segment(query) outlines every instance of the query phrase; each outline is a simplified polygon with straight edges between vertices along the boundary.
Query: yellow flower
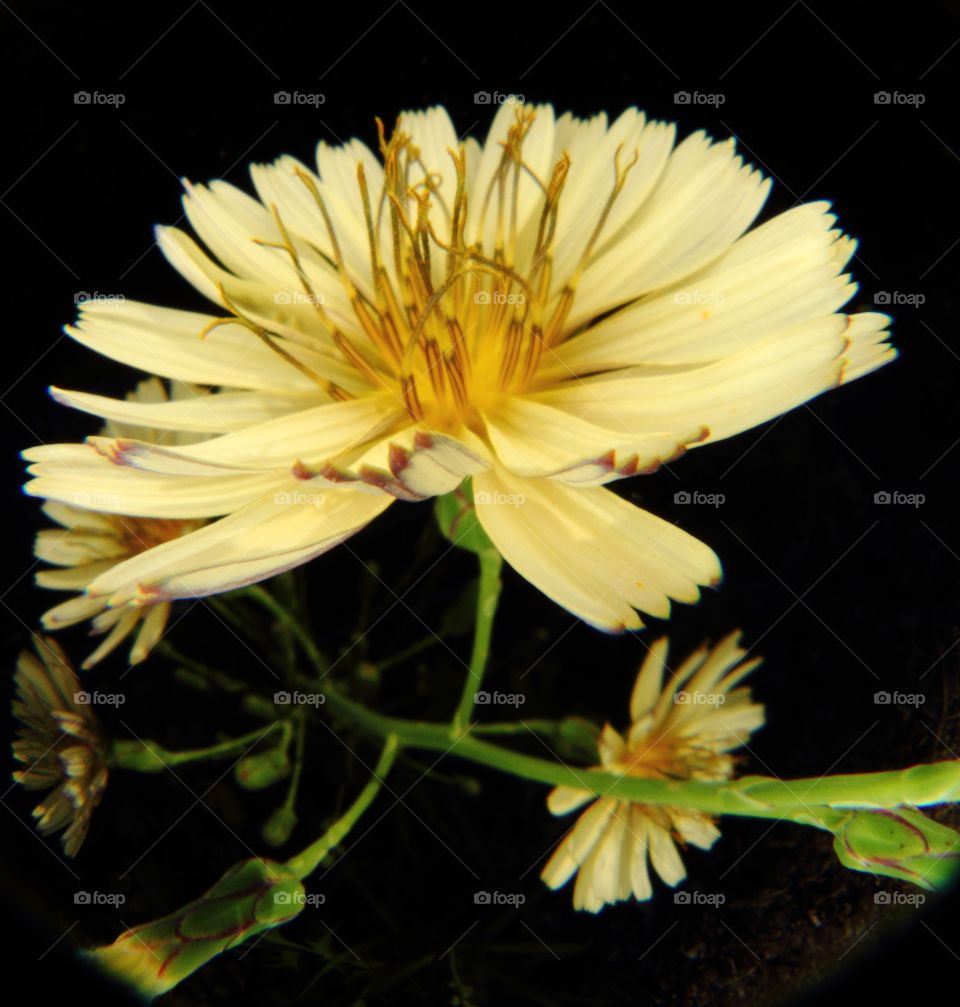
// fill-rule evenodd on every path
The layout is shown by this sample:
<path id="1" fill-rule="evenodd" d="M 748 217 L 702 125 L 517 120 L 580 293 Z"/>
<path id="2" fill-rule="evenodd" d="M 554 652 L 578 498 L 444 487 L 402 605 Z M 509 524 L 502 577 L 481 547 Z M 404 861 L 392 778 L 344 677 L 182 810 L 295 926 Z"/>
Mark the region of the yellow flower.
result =
<path id="1" fill-rule="evenodd" d="M 738 685 L 761 661 L 742 661 L 747 652 L 738 646 L 739 632 L 734 632 L 711 650 L 704 644 L 683 663 L 665 688 L 663 682 L 668 646 L 666 638 L 652 645 L 638 675 L 630 701 L 631 726 L 625 737 L 606 724 L 598 742 L 603 770 L 650 779 L 699 780 L 727 780 L 733 775 L 734 759 L 729 753 L 747 742 L 752 732 L 764 724 L 764 707 L 751 701 L 749 689 Z M 665 805 L 647 805 L 617 798 L 600 797 L 573 787 L 559 786 L 547 797 L 550 812 L 562 816 L 591 803 L 554 852 L 541 875 L 548 886 L 557 890 L 577 873 L 573 899 L 575 908 L 597 912 L 606 904 L 630 899 L 647 900 L 653 895 L 647 860 L 665 883 L 674 887 L 687 876 L 676 843 L 709 849 L 720 835 L 711 817 L 700 811 Z"/>
<path id="2" fill-rule="evenodd" d="M 667 618 L 671 599 L 691 603 L 720 576 L 719 560 L 705 544 L 604 488 L 613 479 L 650 472 L 692 448 L 737 434 L 890 361 L 885 314 L 842 312 L 856 288 L 844 271 L 855 247 L 823 202 L 800 205 L 752 229 L 770 184 L 735 153 L 732 140 L 716 144 L 700 131 L 676 144 L 674 127 L 630 109 L 610 124 L 604 114 L 585 120 L 512 101 L 499 108 L 485 143 L 460 139 L 443 108 L 402 114 L 390 135 L 380 125 L 379 158 L 357 139 L 339 148 L 319 143 L 315 169 L 288 157 L 250 169 L 257 199 L 221 181 L 186 188 L 185 215 L 215 260 L 184 232 L 160 227 L 157 240 L 171 263 L 224 312 L 214 316 L 127 301 L 86 303 L 70 335 L 83 345 L 136 368 L 221 389 L 218 395 L 188 403 L 133 404 L 57 389 L 59 401 L 110 419 L 215 436 L 177 449 L 125 437 L 30 449 L 33 495 L 66 502 L 95 485 L 124 498 L 124 513 L 147 518 L 223 519 L 118 564 L 95 578 L 88 592 L 114 606 L 205 595 L 261 579 L 315 557 L 359 530 L 396 500 L 415 501 L 450 492 L 472 475 L 479 520 L 508 563 L 549 597 L 597 627 L 615 631 L 642 626 L 638 611 Z"/>
<path id="3" fill-rule="evenodd" d="M 14 757 L 27 768 L 13 772 L 13 779 L 28 789 L 48 789 L 53 790 L 33 812 L 43 835 L 65 828 L 62 843 L 66 855 L 74 857 L 85 839 L 93 810 L 101 800 L 108 779 L 107 744 L 91 705 L 83 702 L 80 684 L 63 650 L 50 638 L 34 637 L 34 645 L 39 658 L 26 649 L 20 653 L 15 677 L 16 695 L 12 710 L 19 723 L 17 737 L 13 745 Z"/>
<path id="4" fill-rule="evenodd" d="M 35 577 L 38 586 L 59 590 L 84 592 L 97 577 L 127 559 L 204 526 L 206 520 L 135 517 L 103 511 L 104 506 L 123 507 L 122 495 L 108 496 L 95 480 L 85 492 L 76 494 L 73 501 L 90 506 L 76 506 L 52 499 L 44 505 L 45 514 L 63 527 L 40 531 L 35 542 L 36 557 L 60 568 L 40 571 Z M 54 630 L 92 619 L 92 633 L 108 635 L 81 666 L 87 670 L 113 650 L 140 625 L 130 655 L 131 665 L 143 661 L 166 627 L 171 605 L 163 601 L 153 605 L 108 607 L 107 598 L 83 593 L 46 611 L 42 620 L 45 629 Z M 104 432 L 105 436 L 137 438 L 144 442 L 177 444 L 194 439 L 108 421 Z M 167 390 L 157 378 L 142 381 L 126 400 L 131 403 L 154 404 L 168 402 Z M 174 387 L 174 401 L 197 396 L 183 385 Z"/>

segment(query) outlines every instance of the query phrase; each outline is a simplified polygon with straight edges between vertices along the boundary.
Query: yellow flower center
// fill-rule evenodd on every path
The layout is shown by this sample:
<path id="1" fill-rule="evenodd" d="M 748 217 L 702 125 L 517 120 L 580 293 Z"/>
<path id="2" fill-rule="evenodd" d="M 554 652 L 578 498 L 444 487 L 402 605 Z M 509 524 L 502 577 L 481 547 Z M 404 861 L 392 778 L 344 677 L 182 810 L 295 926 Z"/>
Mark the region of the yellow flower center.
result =
<path id="1" fill-rule="evenodd" d="M 456 430 L 461 424 L 483 433 L 478 412 L 504 392 L 518 392 L 531 385 L 542 357 L 568 334 L 564 328 L 573 303 L 576 286 L 637 155 L 621 168 L 619 147 L 613 164 L 614 185 L 578 262 L 558 292 L 551 282 L 559 203 L 571 163 L 566 152 L 556 162 L 548 180 L 540 179 L 523 158 L 523 145 L 535 118 L 534 110 L 518 104 L 515 119 L 502 143 L 502 155 L 479 206 L 469 206 L 465 147 L 449 151 L 457 181 L 452 206 L 447 205 L 439 191 L 439 175 L 426 167 L 411 138 L 398 129 L 387 140 L 381 120 L 377 121 L 386 182 L 378 206 L 372 206 L 363 164 L 357 163 L 357 180 L 366 222 L 372 295 L 362 293 L 347 267 L 330 213 L 314 178 L 298 169 L 297 176 L 308 189 L 324 220 L 332 252 L 331 262 L 351 304 L 357 332 L 349 335 L 325 312 L 324 299 L 313 290 L 276 206 L 271 208 L 282 240 L 258 242 L 288 252 L 308 299 L 346 361 L 376 386 L 400 395 L 410 416 L 439 430 Z M 221 290 L 233 317 L 216 321 L 213 325 L 239 321 L 338 400 L 352 397 L 345 390 L 316 376 L 277 343 L 271 334 L 245 320 Z M 535 230 L 520 236 L 520 180 L 526 174 L 540 192 L 540 212 Z M 492 249 L 466 239 L 471 215 L 495 222 Z M 389 216 L 389 245 L 383 249 L 378 236 L 383 215 Z M 438 236 L 434 225 L 442 216 L 445 234 Z M 413 172 L 423 176 L 417 184 L 409 182 Z M 435 201 L 442 214 L 430 214 Z"/>
<path id="2" fill-rule="evenodd" d="M 719 780 L 731 778 L 734 763 L 732 756 L 701 739 L 679 736 L 672 732 L 669 726 L 656 732 L 652 731 L 628 744 L 620 755 L 613 759 L 610 767 L 622 773 L 649 779 L 686 779 Z"/>

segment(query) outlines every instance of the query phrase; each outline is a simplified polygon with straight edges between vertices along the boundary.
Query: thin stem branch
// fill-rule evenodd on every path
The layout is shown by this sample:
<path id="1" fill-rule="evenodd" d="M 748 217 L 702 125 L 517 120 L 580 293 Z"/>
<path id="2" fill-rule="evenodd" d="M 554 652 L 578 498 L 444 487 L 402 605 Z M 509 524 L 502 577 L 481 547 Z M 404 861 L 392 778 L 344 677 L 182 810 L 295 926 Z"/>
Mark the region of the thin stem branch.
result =
<path id="1" fill-rule="evenodd" d="M 494 620 L 502 586 L 501 578 L 502 558 L 499 552 L 492 547 L 477 553 L 480 567 L 477 593 L 474 637 L 469 669 L 451 726 L 453 735 L 461 733 L 471 721 L 477 693 L 480 689 L 487 667 Z"/>
<path id="2" fill-rule="evenodd" d="M 294 871 L 298 879 L 303 880 L 319 866 L 334 847 L 342 841 L 376 797 L 400 750 L 397 737 L 391 735 L 387 739 L 375 768 L 370 779 L 349 808 L 325 833 L 300 853 L 288 860 L 285 866 Z"/>

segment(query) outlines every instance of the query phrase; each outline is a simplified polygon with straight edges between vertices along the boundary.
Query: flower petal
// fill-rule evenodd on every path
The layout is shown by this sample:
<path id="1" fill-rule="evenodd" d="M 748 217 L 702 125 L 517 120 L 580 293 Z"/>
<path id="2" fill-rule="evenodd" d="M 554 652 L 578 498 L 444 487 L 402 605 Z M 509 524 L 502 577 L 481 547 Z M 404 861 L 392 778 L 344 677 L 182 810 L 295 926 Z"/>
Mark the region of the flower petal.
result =
<path id="1" fill-rule="evenodd" d="M 664 637 L 654 642 L 649 648 L 638 675 L 631 695 L 629 707 L 631 721 L 638 721 L 653 709 L 662 690 L 664 672 L 667 668 L 666 663 L 669 641 Z"/>
<path id="2" fill-rule="evenodd" d="M 868 317 L 830 315 L 790 328 L 748 349 L 704 366 L 690 366 L 672 373 L 635 368 L 593 378 L 574 380 L 536 394 L 534 398 L 615 431 L 628 427 L 638 433 L 688 429 L 699 423 L 710 431 L 696 446 L 729 437 L 776 417 L 847 380 L 862 376 L 892 358 L 896 352 L 883 344 L 885 316 L 871 313 Z"/>
<path id="3" fill-rule="evenodd" d="M 634 608 L 665 618 L 669 612 L 671 598 L 691 603 L 699 599 L 699 586 L 718 582 L 721 573 L 718 559 L 708 547 L 672 525 L 636 507 L 604 488 L 572 489 L 554 481 L 521 479 L 498 467 L 474 476 L 474 497 L 480 522 L 505 559 L 524 577 L 557 602 L 589 623 L 612 632 L 642 626 Z"/>
<path id="4" fill-rule="evenodd" d="M 376 496 L 346 488 L 314 493 L 305 488 L 306 483 L 289 480 L 284 487 L 201 529 L 150 549 L 115 566 L 92 583 L 88 590 L 91 596 L 107 596 L 113 608 L 134 600 L 140 605 L 180 597 L 198 597 L 252 583 L 299 564 L 331 548 L 359 530 L 389 506 L 393 498 L 385 494 Z"/>
<path id="5" fill-rule="evenodd" d="M 188 475 L 203 474 L 219 475 L 218 468 L 227 471 L 278 469 L 290 470 L 296 464 L 310 467 L 350 453 L 358 453 L 368 443 L 395 427 L 406 415 L 388 393 L 358 399 L 324 404 L 273 419 L 193 444 L 172 448 L 141 441 L 90 437 L 87 442 L 117 463 L 152 472 Z"/>
<path id="6" fill-rule="evenodd" d="M 695 443 L 707 433 L 702 426 L 683 432 L 635 434 L 627 425 L 615 431 L 596 425 L 584 416 L 573 416 L 568 412 L 524 396 L 505 395 L 482 413 L 490 441 L 502 465 L 515 474 L 528 477 L 550 476 L 578 486 L 598 485 L 620 478 L 640 473 L 649 473 L 684 453 L 687 444 Z"/>
<path id="7" fill-rule="evenodd" d="M 318 389 L 313 392 L 237 392 L 215 393 L 209 391 L 181 401 L 140 402 L 51 387 L 50 395 L 60 404 L 118 423 L 135 424 L 163 431 L 187 431 L 209 433 L 224 433 L 245 428 L 277 417 L 329 403 L 328 397 Z M 132 432 L 113 436 L 136 437 Z"/>
<path id="8" fill-rule="evenodd" d="M 577 821 L 554 851 L 541 873 L 542 880 L 552 889 L 560 888 L 570 879 L 592 850 L 608 825 L 615 801 L 609 799 L 600 799 L 593 804 Z"/>
<path id="9" fill-rule="evenodd" d="M 827 202 L 800 205 L 749 231 L 705 269 L 612 315 L 554 349 L 553 358 L 543 361 L 543 376 L 564 379 L 571 373 L 585 373 L 637 365 L 670 365 L 711 362 L 744 349 L 788 327 L 837 311 L 857 289 L 842 272 L 856 244 L 832 228 L 835 220 Z"/>
<path id="10" fill-rule="evenodd" d="M 271 350 L 244 326 L 236 324 L 218 326 L 201 339 L 200 334 L 215 318 L 209 315 L 160 307 L 133 301 L 117 302 L 88 302 L 81 305 L 79 322 L 64 331 L 79 343 L 124 364 L 162 376 L 198 384 L 283 392 L 317 390 L 317 383 Z M 330 370 L 330 357 L 292 343 L 284 348 L 320 377 L 335 381 L 341 372 Z M 284 346 L 286 340 L 277 340 L 279 346 Z"/>
<path id="11" fill-rule="evenodd" d="M 678 281 L 700 269 L 730 246 L 751 225 L 768 195 L 771 182 L 736 155 L 733 139 L 715 144 L 701 131 L 687 138 L 673 150 L 654 191 L 631 219 L 595 250 L 577 288 L 577 296 L 567 322 L 568 331 L 614 307 Z"/>

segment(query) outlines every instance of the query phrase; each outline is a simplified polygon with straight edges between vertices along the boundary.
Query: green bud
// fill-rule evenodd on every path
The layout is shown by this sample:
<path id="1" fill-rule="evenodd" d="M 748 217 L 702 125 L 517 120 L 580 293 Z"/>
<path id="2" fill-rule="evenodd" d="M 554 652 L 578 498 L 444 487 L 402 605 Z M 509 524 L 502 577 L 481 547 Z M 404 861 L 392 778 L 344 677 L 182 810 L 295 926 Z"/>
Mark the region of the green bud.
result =
<path id="1" fill-rule="evenodd" d="M 596 724 L 584 718 L 574 716 L 565 718 L 560 722 L 556 741 L 557 753 L 565 759 L 594 764 L 599 761 L 597 742 L 600 730 Z"/>
<path id="2" fill-rule="evenodd" d="M 291 764 L 285 748 L 274 747 L 266 751 L 253 753 L 237 763 L 235 770 L 235 779 L 240 786 L 249 790 L 259 790 L 273 785 L 287 777 L 291 769 Z"/>
<path id="3" fill-rule="evenodd" d="M 960 861 L 960 835 L 955 830 L 929 819 L 917 810 L 903 807 L 895 809 L 859 810 L 849 812 L 834 831 L 834 848 L 842 864 L 854 870 L 901 879 L 928 889 L 942 888 L 951 880 Z"/>
<path id="4" fill-rule="evenodd" d="M 272 847 L 279 847 L 284 845 L 289 839 L 298 822 L 298 817 L 293 809 L 286 806 L 281 806 L 272 813 L 262 828 L 262 835 L 265 842 Z"/>
<path id="5" fill-rule="evenodd" d="M 168 991 L 220 953 L 263 931 L 287 922 L 299 914 L 304 905 L 304 888 L 290 869 L 273 861 L 251 859 L 234 866 L 206 893 L 180 910 L 156 921 L 140 925 L 124 932 L 113 944 L 87 952 L 91 959 L 112 975 L 126 982 L 150 999 Z"/>
<path id="6" fill-rule="evenodd" d="M 119 768 L 148 773 L 161 772 L 169 766 L 163 757 L 167 754 L 165 750 L 155 742 L 147 740 L 117 740 L 112 742 L 108 761 L 111 767 Z"/>

